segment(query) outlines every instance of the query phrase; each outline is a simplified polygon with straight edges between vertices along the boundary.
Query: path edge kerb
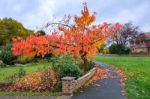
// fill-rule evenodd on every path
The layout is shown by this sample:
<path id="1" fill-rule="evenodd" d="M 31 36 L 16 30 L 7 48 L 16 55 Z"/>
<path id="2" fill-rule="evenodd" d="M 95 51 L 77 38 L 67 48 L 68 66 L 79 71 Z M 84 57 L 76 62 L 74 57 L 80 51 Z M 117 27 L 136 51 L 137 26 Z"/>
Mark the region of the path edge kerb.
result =
<path id="1" fill-rule="evenodd" d="M 128 79 L 126 78 L 126 74 L 125 77 L 121 76 L 121 74 L 117 70 L 121 70 L 122 71 L 122 70 L 114 66 L 114 65 L 106 64 L 107 63 L 99 62 L 99 61 L 94 61 L 95 64 L 97 64 L 98 67 L 100 67 L 100 68 L 104 68 L 104 67 L 102 67 L 102 64 L 107 65 L 109 67 L 109 69 L 112 69 L 113 72 L 115 72 L 119 77 L 116 78 L 118 80 L 121 88 L 121 92 L 123 96 L 125 96 L 125 99 L 128 99 L 125 91 L 125 82 Z M 124 74 L 125 74 L 125 73 Z"/>

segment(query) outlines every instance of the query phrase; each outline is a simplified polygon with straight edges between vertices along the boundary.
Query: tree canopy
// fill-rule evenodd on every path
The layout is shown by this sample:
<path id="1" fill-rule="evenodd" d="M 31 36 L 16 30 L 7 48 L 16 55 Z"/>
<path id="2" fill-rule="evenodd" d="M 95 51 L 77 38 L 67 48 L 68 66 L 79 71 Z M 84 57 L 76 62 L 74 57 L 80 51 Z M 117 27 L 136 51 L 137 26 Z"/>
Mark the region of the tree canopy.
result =
<path id="1" fill-rule="evenodd" d="M 17 36 L 23 37 L 24 38 L 28 36 L 32 33 L 33 33 L 33 31 L 25 28 L 21 23 L 11 18 L 2 18 L 4 19 L 0 19 L 0 45 L 5 45 L 5 44 L 10 42 L 12 38 L 12 37 Z"/>
<path id="2" fill-rule="evenodd" d="M 81 16 L 74 16 L 73 18 L 74 20 L 75 21 L 69 24 L 69 21 L 70 17 L 68 17 L 65 21 L 64 19 L 64 23 L 58 23 L 58 25 L 56 31 L 52 32 L 51 35 L 31 35 L 24 40 L 23 40 L 19 38 L 14 39 L 14 44 L 12 48 L 13 53 L 16 57 L 17 56 L 22 54 L 28 56 L 33 55 L 37 55 L 37 56 L 41 55 L 43 57 L 47 54 L 51 53 L 60 54 L 70 54 L 77 55 L 81 56 L 81 57 L 84 62 L 84 63 L 89 59 L 98 51 L 98 47 L 101 47 L 108 35 L 112 34 L 111 33 L 109 30 L 109 25 L 106 23 L 105 23 L 97 25 L 92 24 L 95 22 L 96 17 L 96 13 L 90 14 L 88 8 L 86 4 L 84 4 L 84 7 L 82 11 L 81 12 Z M 114 31 L 116 31 L 120 29 L 121 25 L 118 24 L 120 23 L 117 23 L 112 26 L 112 27 Z M 18 41 L 19 39 L 19 43 Z"/>
<path id="3" fill-rule="evenodd" d="M 113 38 L 113 42 L 118 45 L 120 45 L 127 46 L 130 42 L 130 41 L 135 39 L 141 32 L 138 26 L 133 25 L 133 23 L 129 22 L 124 24 L 123 24 L 122 28 L 114 34 Z"/>

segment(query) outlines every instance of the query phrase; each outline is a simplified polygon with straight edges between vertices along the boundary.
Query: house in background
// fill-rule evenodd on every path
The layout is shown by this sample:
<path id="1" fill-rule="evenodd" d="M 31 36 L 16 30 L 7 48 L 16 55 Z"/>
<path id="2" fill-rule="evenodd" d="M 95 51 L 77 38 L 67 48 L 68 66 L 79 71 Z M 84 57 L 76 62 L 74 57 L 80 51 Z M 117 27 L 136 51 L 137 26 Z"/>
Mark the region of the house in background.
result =
<path id="1" fill-rule="evenodd" d="M 130 44 L 131 49 L 131 53 L 134 54 L 150 54 L 150 32 L 146 32 L 148 33 L 143 33 L 139 35 L 136 39 L 131 41 L 130 43 L 131 45 Z"/>

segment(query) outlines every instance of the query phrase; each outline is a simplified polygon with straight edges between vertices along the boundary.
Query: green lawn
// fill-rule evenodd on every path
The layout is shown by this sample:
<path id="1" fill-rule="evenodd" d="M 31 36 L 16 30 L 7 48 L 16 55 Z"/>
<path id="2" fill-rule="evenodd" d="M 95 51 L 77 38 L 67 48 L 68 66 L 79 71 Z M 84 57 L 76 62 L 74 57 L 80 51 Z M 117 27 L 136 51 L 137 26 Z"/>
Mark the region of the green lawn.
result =
<path id="1" fill-rule="evenodd" d="M 124 71 L 127 76 L 127 81 L 125 82 L 126 84 L 125 88 L 127 97 L 130 99 L 150 99 L 150 57 L 140 57 L 124 56 L 95 56 L 96 60 L 101 61 L 101 62 L 109 64 L 119 68 Z"/>
<path id="2" fill-rule="evenodd" d="M 60 96 L 61 94 L 61 92 L 50 92 L 46 91 L 48 92 L 0 92 L 0 96 Z"/>
<path id="3" fill-rule="evenodd" d="M 6 77 L 8 77 L 12 75 L 18 71 L 20 67 L 18 66 L 10 66 L 12 67 L 0 68 L 0 83 L 7 83 L 8 81 L 7 82 Z M 39 69 L 44 68 L 42 67 L 50 65 L 52 64 L 45 61 L 42 62 L 36 63 L 32 63 L 25 65 L 23 65 L 23 67 L 26 72 L 27 73 L 31 73 L 37 71 Z"/>
<path id="4" fill-rule="evenodd" d="M 0 96 L 57 96 L 61 95 L 61 92 L 0 92 Z M 32 63 L 24 65 L 23 64 L 24 69 L 26 72 L 27 73 L 31 73 L 43 68 L 47 66 L 52 66 L 52 63 L 46 61 L 42 61 L 37 63 Z M 19 70 L 20 66 L 11 66 L 13 67 L 1 68 L 0 69 L 0 84 L 5 83 L 7 83 L 7 80 L 5 78 L 9 76 L 14 74 L 15 73 Z"/>

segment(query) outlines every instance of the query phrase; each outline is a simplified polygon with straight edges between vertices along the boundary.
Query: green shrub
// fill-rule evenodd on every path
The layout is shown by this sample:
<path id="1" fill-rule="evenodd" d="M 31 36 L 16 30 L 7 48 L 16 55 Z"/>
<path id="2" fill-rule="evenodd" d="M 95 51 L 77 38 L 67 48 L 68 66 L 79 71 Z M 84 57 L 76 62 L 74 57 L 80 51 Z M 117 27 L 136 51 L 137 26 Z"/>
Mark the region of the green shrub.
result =
<path id="1" fill-rule="evenodd" d="M 33 61 L 36 62 L 40 60 L 44 60 L 43 59 L 45 60 L 45 58 L 48 62 L 52 57 L 53 56 L 50 52 L 50 54 L 46 54 L 44 58 L 41 56 L 35 56 Z"/>
<path id="2" fill-rule="evenodd" d="M 130 53 L 130 49 L 127 47 L 121 44 L 120 45 L 114 44 L 112 44 L 109 48 L 109 53 L 112 54 L 129 54 Z"/>
<path id="3" fill-rule="evenodd" d="M 10 65 L 14 64 L 14 59 L 13 55 L 11 51 L 11 44 L 9 44 L 3 47 L 1 52 L 0 55 L 0 59 L 6 64 Z"/>
<path id="4" fill-rule="evenodd" d="M 20 56 L 17 58 L 17 62 L 21 64 L 24 64 L 29 63 L 33 61 L 34 57 L 30 57 Z"/>
<path id="5" fill-rule="evenodd" d="M 4 65 L 3 61 L 0 60 L 0 67 L 5 67 L 5 63 Z"/>
<path id="6" fill-rule="evenodd" d="M 109 53 L 112 54 L 116 54 L 117 52 L 117 48 L 116 44 L 112 44 L 109 48 Z"/>
<path id="7" fill-rule="evenodd" d="M 57 57 L 53 58 L 55 57 L 52 58 L 53 62 L 53 66 L 54 70 L 58 72 L 59 79 L 60 78 L 67 76 L 71 76 L 76 77 L 76 79 L 80 77 L 82 75 L 82 71 L 80 70 L 78 62 L 74 60 L 72 56 L 70 55 L 62 55 L 64 56 Z"/>
<path id="8" fill-rule="evenodd" d="M 45 59 L 50 60 L 52 58 L 52 54 L 46 54 L 45 57 Z"/>
<path id="9" fill-rule="evenodd" d="M 45 31 L 44 30 L 40 30 L 36 32 L 39 33 L 41 35 L 46 35 Z"/>
<path id="10" fill-rule="evenodd" d="M 4 41 L 3 39 L 0 39 L 0 46 L 3 45 Z"/>
<path id="11" fill-rule="evenodd" d="M 84 73 L 86 73 L 96 65 L 91 61 L 87 61 L 86 63 L 81 63 L 80 66 L 81 70 L 82 69 Z M 86 70 L 84 72 L 85 67 L 86 65 Z"/>
<path id="12" fill-rule="evenodd" d="M 17 77 L 21 78 L 25 76 L 26 74 L 26 72 L 23 67 L 20 67 L 17 73 Z"/>
<path id="13" fill-rule="evenodd" d="M 77 65 L 73 64 L 68 65 L 70 64 L 64 64 L 60 67 L 59 74 L 61 78 L 67 76 L 77 77 L 76 78 L 76 79 L 80 77 L 81 75 L 81 70 L 80 69 Z"/>

